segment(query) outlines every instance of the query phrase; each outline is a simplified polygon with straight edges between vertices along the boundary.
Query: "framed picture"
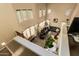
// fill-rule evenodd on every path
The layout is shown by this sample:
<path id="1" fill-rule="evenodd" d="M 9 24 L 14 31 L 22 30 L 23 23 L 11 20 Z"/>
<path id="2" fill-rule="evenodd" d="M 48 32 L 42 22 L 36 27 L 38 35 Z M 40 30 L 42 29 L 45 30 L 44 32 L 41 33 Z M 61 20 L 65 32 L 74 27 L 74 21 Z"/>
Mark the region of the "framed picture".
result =
<path id="1" fill-rule="evenodd" d="M 57 23 L 58 22 L 58 18 L 54 18 L 53 21 L 53 22 Z"/>

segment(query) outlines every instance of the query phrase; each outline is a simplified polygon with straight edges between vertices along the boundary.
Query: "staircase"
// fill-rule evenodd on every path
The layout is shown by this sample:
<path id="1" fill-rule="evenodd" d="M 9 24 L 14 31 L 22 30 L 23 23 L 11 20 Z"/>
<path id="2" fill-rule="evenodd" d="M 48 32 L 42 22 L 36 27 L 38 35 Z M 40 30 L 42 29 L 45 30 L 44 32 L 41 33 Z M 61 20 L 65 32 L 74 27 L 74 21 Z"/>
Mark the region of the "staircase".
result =
<path id="1" fill-rule="evenodd" d="M 11 56 L 12 55 L 6 47 L 4 48 L 0 51 L 0 56 Z"/>

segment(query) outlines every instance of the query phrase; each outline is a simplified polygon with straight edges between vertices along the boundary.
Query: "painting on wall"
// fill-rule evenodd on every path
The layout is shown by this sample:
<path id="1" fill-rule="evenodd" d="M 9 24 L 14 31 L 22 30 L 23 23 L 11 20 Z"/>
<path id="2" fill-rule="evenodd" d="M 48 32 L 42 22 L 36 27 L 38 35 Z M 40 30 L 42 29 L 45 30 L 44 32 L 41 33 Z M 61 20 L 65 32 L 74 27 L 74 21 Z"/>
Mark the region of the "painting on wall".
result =
<path id="1" fill-rule="evenodd" d="M 54 18 L 53 21 L 54 23 L 58 23 L 58 18 Z"/>

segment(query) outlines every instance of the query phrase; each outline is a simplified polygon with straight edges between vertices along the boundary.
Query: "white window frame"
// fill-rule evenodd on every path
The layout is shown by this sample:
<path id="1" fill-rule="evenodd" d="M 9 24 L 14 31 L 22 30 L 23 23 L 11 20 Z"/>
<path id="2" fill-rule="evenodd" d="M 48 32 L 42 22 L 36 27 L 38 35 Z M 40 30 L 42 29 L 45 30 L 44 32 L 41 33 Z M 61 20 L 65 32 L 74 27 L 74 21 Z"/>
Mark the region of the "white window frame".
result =
<path id="1" fill-rule="evenodd" d="M 20 23 L 27 20 L 32 19 L 33 19 L 33 13 L 32 9 L 18 9 L 16 10 L 17 18 L 19 22 Z"/>

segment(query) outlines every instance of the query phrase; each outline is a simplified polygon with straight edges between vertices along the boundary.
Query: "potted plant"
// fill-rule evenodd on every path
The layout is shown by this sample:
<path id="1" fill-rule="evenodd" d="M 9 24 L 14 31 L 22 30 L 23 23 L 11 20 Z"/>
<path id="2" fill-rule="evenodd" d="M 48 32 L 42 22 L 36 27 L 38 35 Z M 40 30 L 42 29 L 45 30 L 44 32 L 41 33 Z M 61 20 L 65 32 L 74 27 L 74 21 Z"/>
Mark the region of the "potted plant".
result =
<path id="1" fill-rule="evenodd" d="M 54 46 L 53 43 L 55 41 L 52 37 L 51 35 L 47 38 L 44 48 L 52 48 Z"/>

